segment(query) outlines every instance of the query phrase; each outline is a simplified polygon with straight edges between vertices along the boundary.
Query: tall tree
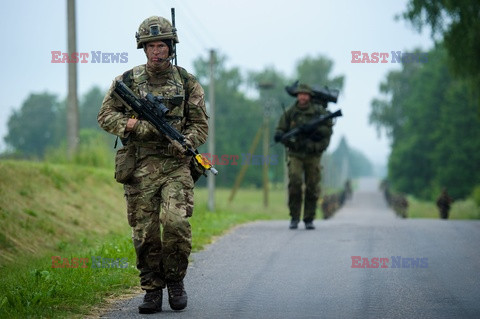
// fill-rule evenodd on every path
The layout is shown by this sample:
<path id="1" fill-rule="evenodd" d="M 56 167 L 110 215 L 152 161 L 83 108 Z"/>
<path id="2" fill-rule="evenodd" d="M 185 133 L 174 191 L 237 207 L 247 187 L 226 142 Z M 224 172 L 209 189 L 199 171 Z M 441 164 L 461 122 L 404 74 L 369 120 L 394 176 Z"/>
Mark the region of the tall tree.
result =
<path id="1" fill-rule="evenodd" d="M 475 185 L 480 185 L 480 173 L 479 169 L 480 157 L 480 121 L 478 117 L 470 115 L 475 112 L 475 106 L 469 98 L 468 85 L 465 80 L 452 80 L 451 84 L 445 94 L 444 106 L 440 110 L 440 120 L 438 124 L 439 140 L 438 145 L 433 156 L 434 163 L 437 163 L 434 184 L 433 195 L 439 194 L 441 188 L 447 187 L 450 194 L 455 198 L 465 197 L 469 195 Z"/>
<path id="2" fill-rule="evenodd" d="M 259 72 L 249 72 L 247 82 L 249 88 L 258 92 L 259 100 L 265 103 L 267 102 L 271 103 L 270 112 L 271 117 L 275 118 L 279 116 L 283 113 L 283 109 L 292 102 L 292 97 L 286 94 L 285 87 L 293 81 L 271 66 L 265 68 Z"/>
<path id="3" fill-rule="evenodd" d="M 94 86 L 82 96 L 79 111 L 80 125 L 80 129 L 89 128 L 96 129 L 100 130 L 96 119 L 98 112 L 103 100 L 105 93 L 98 86 Z"/>
<path id="4" fill-rule="evenodd" d="M 332 60 L 322 55 L 317 55 L 319 56 L 313 57 L 308 56 L 299 60 L 296 66 L 296 78 L 302 82 L 306 83 L 312 86 L 317 86 L 319 87 L 328 86 L 329 88 L 342 89 L 344 81 L 344 76 L 342 75 L 333 77 L 331 74 L 333 70 L 333 66 L 334 64 Z"/>
<path id="5" fill-rule="evenodd" d="M 8 133 L 4 139 L 7 145 L 27 157 L 32 157 L 41 158 L 47 147 L 58 143 L 58 137 L 56 134 L 57 111 L 59 106 L 56 95 L 45 92 L 40 94 L 32 94 L 25 100 L 20 109 L 12 114 L 8 121 Z"/>
<path id="6" fill-rule="evenodd" d="M 262 107 L 260 104 L 246 96 L 242 89 L 246 87 L 246 82 L 239 69 L 235 67 L 231 68 L 226 68 L 226 57 L 217 53 L 215 79 L 216 127 L 216 150 L 217 154 L 211 154 L 213 160 L 213 155 L 219 156 L 220 163 L 215 163 L 220 173 L 216 178 L 218 186 L 231 186 L 237 174 L 247 158 L 248 149 L 256 133 L 262 122 Z M 195 74 L 203 87 L 208 87 L 209 73 L 209 59 L 200 57 L 194 62 Z M 258 165 L 247 171 L 246 179 L 250 185 L 260 186 L 262 182 L 261 167 Z M 207 148 L 202 146 L 200 152 L 206 152 Z M 208 92 L 206 92 L 206 101 L 208 101 Z M 224 155 L 224 161 L 220 160 L 222 155 Z M 262 154 L 257 150 L 256 155 Z"/>
<path id="7" fill-rule="evenodd" d="M 448 53 L 448 63 L 455 74 L 463 78 L 468 80 L 474 91 L 472 95 L 473 99 L 478 102 L 480 96 L 477 91 L 480 86 L 480 43 L 480 1 L 476 0 L 410 0 L 406 10 L 403 14 L 403 18 L 409 21 L 419 30 L 426 26 L 430 26 L 431 30 L 432 38 L 441 40 Z M 480 102 L 478 105 L 480 112 Z"/>
<path id="8" fill-rule="evenodd" d="M 258 92 L 258 102 L 267 113 L 269 120 L 269 137 L 273 138 L 278 120 L 285 111 L 287 106 L 292 103 L 293 98 L 286 93 L 285 88 L 292 81 L 272 66 L 268 66 L 259 72 L 249 72 L 247 81 L 248 87 Z M 282 183 L 284 180 L 284 165 L 285 157 L 284 147 L 280 144 L 275 144 L 269 151 L 269 156 L 274 159 L 277 164 L 269 166 L 270 180 L 276 183 Z"/>
<path id="9" fill-rule="evenodd" d="M 440 45 L 429 53 L 429 61 L 425 64 L 404 64 L 402 70 L 389 73 L 386 81 L 382 83 L 380 88 L 385 98 L 373 100 L 370 121 L 380 129 L 384 128 L 392 141 L 392 152 L 389 159 L 389 178 L 394 187 L 401 191 L 416 195 L 422 198 L 430 199 L 436 194 L 441 186 L 450 187 L 457 197 L 466 196 L 480 176 L 466 163 L 465 158 L 477 159 L 480 153 L 471 146 L 479 145 L 475 136 L 480 136 L 478 129 L 480 122 L 471 112 L 474 104 L 470 98 L 464 81 L 454 80 L 445 64 L 447 53 Z M 457 177 L 471 174 L 470 178 L 462 181 Z"/>

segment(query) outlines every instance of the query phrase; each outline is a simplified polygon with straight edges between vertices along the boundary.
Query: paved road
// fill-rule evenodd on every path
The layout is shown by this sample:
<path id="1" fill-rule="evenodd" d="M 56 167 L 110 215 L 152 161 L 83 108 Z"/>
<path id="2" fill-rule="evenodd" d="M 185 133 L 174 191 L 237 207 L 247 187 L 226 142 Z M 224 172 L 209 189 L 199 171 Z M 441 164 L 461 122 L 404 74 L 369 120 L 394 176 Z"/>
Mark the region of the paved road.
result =
<path id="1" fill-rule="evenodd" d="M 189 298 L 188 308 L 181 312 L 172 312 L 164 295 L 164 312 L 153 315 L 142 315 L 147 318 L 480 318 L 480 221 L 408 220 L 398 219 L 386 206 L 374 180 L 362 180 L 353 198 L 329 221 L 316 221 L 317 230 L 307 231 L 301 227 L 297 230 L 287 230 L 288 221 L 257 222 L 240 227 L 223 237 L 203 251 L 195 254 L 185 282 Z M 136 311 L 142 295 L 129 300 L 120 302 L 104 318 L 142 318 Z M 371 263 L 373 257 L 388 258 L 384 263 L 389 268 L 352 268 L 352 256 L 368 257 Z M 411 265 L 407 258 L 425 258 L 421 264 L 425 268 L 393 268 L 392 256 L 404 259 Z"/>

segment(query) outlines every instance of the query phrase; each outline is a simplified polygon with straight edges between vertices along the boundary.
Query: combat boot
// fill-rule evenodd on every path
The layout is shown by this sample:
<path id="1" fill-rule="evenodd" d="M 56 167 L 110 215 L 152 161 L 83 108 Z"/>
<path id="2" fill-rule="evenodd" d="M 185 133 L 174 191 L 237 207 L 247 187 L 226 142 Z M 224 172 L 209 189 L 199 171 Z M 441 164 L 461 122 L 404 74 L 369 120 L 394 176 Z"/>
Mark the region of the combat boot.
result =
<path id="1" fill-rule="evenodd" d="M 305 229 L 310 230 L 314 230 L 315 228 L 315 227 L 312 221 L 308 222 L 305 222 Z"/>
<path id="2" fill-rule="evenodd" d="M 163 296 L 162 289 L 158 289 L 160 290 L 147 291 L 144 297 L 144 300 L 142 304 L 138 307 L 140 315 L 141 314 L 150 314 L 163 311 L 162 310 L 162 300 Z"/>
<path id="3" fill-rule="evenodd" d="M 298 220 L 294 220 L 292 219 L 289 226 L 289 229 L 297 229 L 298 227 L 299 220 L 298 222 Z"/>
<path id="4" fill-rule="evenodd" d="M 184 309 L 187 305 L 187 294 L 184 288 L 183 279 L 182 281 L 176 282 L 171 282 L 167 283 L 167 287 L 169 298 L 169 303 L 172 310 L 176 310 L 176 311 Z"/>

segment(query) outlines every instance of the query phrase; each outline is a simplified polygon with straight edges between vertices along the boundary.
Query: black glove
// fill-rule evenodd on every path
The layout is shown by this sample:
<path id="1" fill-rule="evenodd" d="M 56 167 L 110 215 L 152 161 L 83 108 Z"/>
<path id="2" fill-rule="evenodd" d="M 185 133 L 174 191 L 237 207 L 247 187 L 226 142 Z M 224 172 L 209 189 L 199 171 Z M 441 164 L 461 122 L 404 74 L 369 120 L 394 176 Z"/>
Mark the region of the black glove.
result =
<path id="1" fill-rule="evenodd" d="M 312 141 L 317 142 L 321 141 L 324 137 L 320 132 L 314 132 L 314 133 L 309 136 L 309 137 Z"/>
<path id="2" fill-rule="evenodd" d="M 274 136 L 274 141 L 277 142 L 281 142 L 282 138 L 284 134 L 280 132 L 277 132 Z"/>

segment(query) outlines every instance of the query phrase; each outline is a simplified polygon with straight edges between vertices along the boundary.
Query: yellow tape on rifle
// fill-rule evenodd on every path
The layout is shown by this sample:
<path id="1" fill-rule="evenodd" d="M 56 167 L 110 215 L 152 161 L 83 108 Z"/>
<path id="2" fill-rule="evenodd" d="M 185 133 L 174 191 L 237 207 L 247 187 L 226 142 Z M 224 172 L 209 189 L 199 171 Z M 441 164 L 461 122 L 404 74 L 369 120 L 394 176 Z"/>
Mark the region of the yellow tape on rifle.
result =
<path id="1" fill-rule="evenodd" d="M 211 168 L 211 164 L 202 154 L 198 154 L 194 156 L 197 160 L 204 168 L 209 169 Z"/>

